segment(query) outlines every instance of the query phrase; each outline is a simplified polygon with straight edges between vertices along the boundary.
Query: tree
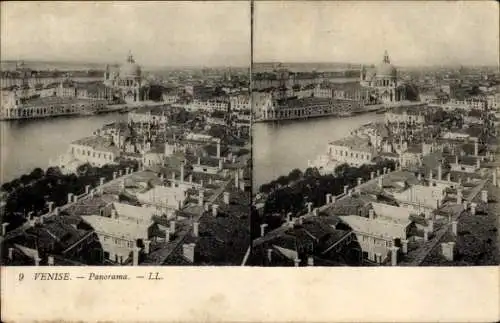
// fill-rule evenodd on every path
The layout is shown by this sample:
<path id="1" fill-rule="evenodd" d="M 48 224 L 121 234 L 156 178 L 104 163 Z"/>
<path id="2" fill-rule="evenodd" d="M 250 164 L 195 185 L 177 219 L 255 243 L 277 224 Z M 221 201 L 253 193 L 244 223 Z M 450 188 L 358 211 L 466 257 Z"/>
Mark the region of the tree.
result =
<path id="1" fill-rule="evenodd" d="M 45 172 L 40 168 L 36 168 L 30 173 L 30 178 L 31 176 L 32 180 L 38 180 L 42 178 L 44 176 Z"/>
<path id="2" fill-rule="evenodd" d="M 348 166 L 347 162 L 336 167 L 334 171 L 335 175 L 338 177 L 344 176 L 347 172 L 349 168 L 349 164 Z"/>
<path id="3" fill-rule="evenodd" d="M 303 174 L 301 170 L 296 168 L 297 169 L 293 169 L 289 174 L 288 177 L 290 180 L 291 181 L 295 181 L 301 178 Z"/>
<path id="4" fill-rule="evenodd" d="M 279 176 L 276 181 L 276 182 L 282 186 L 288 185 L 289 181 L 288 177 L 284 176 Z"/>
<path id="5" fill-rule="evenodd" d="M 319 169 L 310 167 L 306 169 L 304 173 L 304 177 L 308 178 L 312 178 L 319 177 L 320 175 L 318 170 Z"/>

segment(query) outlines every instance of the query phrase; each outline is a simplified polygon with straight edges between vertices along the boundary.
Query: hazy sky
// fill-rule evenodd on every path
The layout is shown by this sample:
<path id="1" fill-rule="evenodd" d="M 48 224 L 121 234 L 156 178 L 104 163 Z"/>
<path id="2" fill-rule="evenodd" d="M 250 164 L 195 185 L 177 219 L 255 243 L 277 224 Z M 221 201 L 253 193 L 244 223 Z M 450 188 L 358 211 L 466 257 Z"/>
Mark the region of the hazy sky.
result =
<path id="1" fill-rule="evenodd" d="M 382 60 L 384 49 L 387 49 L 394 65 L 487 64 L 497 65 L 499 57 L 499 9 L 496 1 L 443 2 L 437 1 L 405 2 L 401 1 L 389 2 L 359 2 L 353 1 L 333 2 L 256 2 L 254 18 L 254 61 L 259 62 L 279 61 L 284 62 L 334 62 L 377 63 Z"/>
<path id="2" fill-rule="evenodd" d="M 186 65 L 207 66 L 223 65 L 246 66 L 250 65 L 250 7 L 248 2 L 228 1 L 226 2 L 159 2 L 135 3 L 131 2 L 109 3 L 71 3 L 49 2 L 41 3 L 1 2 L 1 52 L 3 60 L 13 59 L 60 60 L 99 62 L 123 62 L 131 49 L 137 62 L 143 65 L 172 66 Z"/>

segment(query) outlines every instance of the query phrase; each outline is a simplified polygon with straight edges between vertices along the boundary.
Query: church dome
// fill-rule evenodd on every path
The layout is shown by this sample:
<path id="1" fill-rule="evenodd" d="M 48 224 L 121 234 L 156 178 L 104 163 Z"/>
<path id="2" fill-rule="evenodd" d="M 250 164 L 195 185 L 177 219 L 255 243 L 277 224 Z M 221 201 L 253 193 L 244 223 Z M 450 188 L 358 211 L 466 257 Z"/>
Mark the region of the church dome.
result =
<path id="1" fill-rule="evenodd" d="M 123 78 L 136 78 L 141 76 L 141 69 L 139 65 L 135 63 L 135 61 L 133 58 L 132 54 L 129 54 L 129 55 L 126 62 L 120 67 L 120 77 Z"/>
<path id="2" fill-rule="evenodd" d="M 383 62 L 376 67 L 376 76 L 379 77 L 396 77 L 397 75 L 397 71 L 395 67 L 390 63 L 390 60 L 388 55 L 385 51 Z"/>

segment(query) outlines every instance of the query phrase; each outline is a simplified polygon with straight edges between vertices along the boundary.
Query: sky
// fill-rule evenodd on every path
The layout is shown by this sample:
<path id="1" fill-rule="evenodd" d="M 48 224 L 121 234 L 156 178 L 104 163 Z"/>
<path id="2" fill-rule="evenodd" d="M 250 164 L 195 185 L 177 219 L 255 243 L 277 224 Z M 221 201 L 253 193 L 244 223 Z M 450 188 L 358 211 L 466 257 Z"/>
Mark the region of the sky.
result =
<path id="1" fill-rule="evenodd" d="M 387 50 L 394 64 L 402 66 L 435 65 L 498 65 L 499 55 L 499 9 L 497 1 L 471 1 L 467 2 L 429 1 L 407 2 L 402 1 L 386 2 L 364 1 L 326 2 L 282 2 L 269 1 L 255 3 L 254 26 L 254 62 L 337 62 L 375 64 L 382 61 L 384 50 Z"/>
<path id="2" fill-rule="evenodd" d="M 238 1 L 225 1 L 223 2 L 116 2 L 112 3 L 30 2 L 1 2 L 1 60 L 73 61 L 119 63 L 125 60 L 129 51 L 133 53 L 136 61 L 142 65 L 151 66 L 250 66 L 250 3 Z"/>

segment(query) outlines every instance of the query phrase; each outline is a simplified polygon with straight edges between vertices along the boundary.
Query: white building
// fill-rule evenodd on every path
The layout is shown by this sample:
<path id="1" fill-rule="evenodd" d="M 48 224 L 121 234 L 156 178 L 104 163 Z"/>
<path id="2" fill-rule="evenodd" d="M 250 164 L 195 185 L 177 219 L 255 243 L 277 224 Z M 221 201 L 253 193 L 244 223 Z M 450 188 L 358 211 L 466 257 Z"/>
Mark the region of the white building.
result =
<path id="1" fill-rule="evenodd" d="M 363 258 L 379 263 L 385 262 L 390 252 L 390 248 L 394 246 L 394 239 L 406 240 L 408 226 L 412 223 L 409 221 L 401 221 L 387 220 L 380 218 L 375 219 L 354 215 L 348 216 L 340 216 L 341 220 L 351 227 L 355 234 L 363 252 Z"/>
<path id="2" fill-rule="evenodd" d="M 329 143 L 328 154 L 331 160 L 335 160 L 340 164 L 346 163 L 353 166 L 359 166 L 371 163 L 372 159 L 377 156 L 377 152 L 375 148 L 371 143 L 369 139 L 357 136 L 350 136 Z"/>
<path id="3" fill-rule="evenodd" d="M 90 216 L 82 216 L 83 220 L 92 226 L 98 237 L 104 252 L 104 257 L 120 264 L 122 264 L 128 260 L 132 254 L 134 257 L 134 252 L 138 252 L 137 247 L 138 240 L 145 241 L 149 239 L 149 229 L 154 222 L 146 222 L 136 223 L 118 218 L 107 217 L 103 216 L 92 215 Z"/>

